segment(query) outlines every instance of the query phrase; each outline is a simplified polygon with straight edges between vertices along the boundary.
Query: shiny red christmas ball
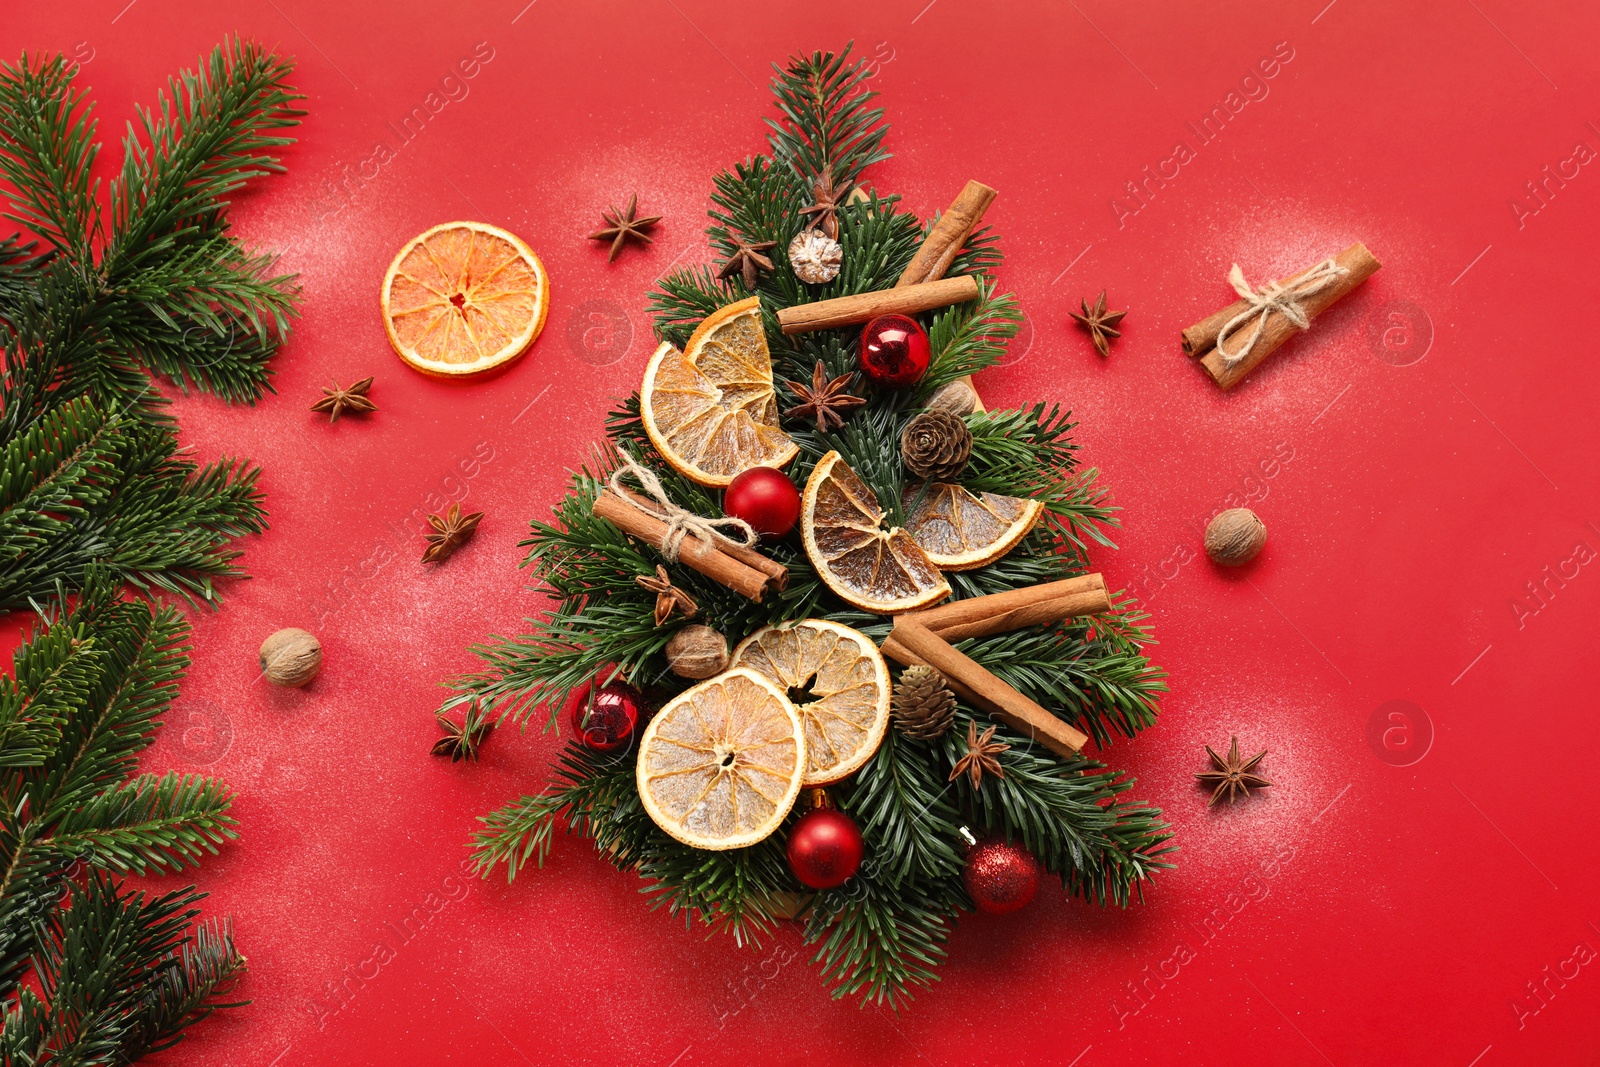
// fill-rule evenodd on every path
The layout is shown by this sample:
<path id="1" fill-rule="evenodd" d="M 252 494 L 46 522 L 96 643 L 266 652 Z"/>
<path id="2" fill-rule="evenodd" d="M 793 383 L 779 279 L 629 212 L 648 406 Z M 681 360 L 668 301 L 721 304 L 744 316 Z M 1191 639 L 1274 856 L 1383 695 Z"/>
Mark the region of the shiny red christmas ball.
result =
<path id="1" fill-rule="evenodd" d="M 788 862 L 797 879 L 806 886 L 816 889 L 835 889 L 856 874 L 864 858 L 864 839 L 854 820 L 837 809 L 822 807 L 810 811 L 795 824 L 787 845 Z"/>
<path id="2" fill-rule="evenodd" d="M 860 367 L 865 376 L 880 386 L 902 388 L 920 381 L 931 363 L 931 348 L 927 332 L 910 317 L 890 313 L 871 320 L 862 329 L 858 355 Z"/>
<path id="3" fill-rule="evenodd" d="M 727 515 L 743 520 L 764 537 L 774 539 L 786 536 L 794 527 L 799 518 L 801 499 L 799 490 L 788 477 L 776 469 L 758 466 L 747 469 L 735 476 L 726 489 L 724 497 L 724 510 Z"/>
<path id="4" fill-rule="evenodd" d="M 990 838 L 979 842 L 970 849 L 962 875 L 965 888 L 979 909 L 990 914 L 1002 914 L 1022 908 L 1032 900 L 1039 886 L 1041 869 L 1037 860 L 1026 848 L 995 838 Z"/>
<path id="5" fill-rule="evenodd" d="M 569 702 L 569 716 L 572 729 L 581 744 L 593 751 L 604 753 L 621 751 L 630 745 L 641 726 L 649 717 L 645 710 L 645 698 L 635 687 L 617 679 L 601 687 L 587 686 L 574 693 Z"/>

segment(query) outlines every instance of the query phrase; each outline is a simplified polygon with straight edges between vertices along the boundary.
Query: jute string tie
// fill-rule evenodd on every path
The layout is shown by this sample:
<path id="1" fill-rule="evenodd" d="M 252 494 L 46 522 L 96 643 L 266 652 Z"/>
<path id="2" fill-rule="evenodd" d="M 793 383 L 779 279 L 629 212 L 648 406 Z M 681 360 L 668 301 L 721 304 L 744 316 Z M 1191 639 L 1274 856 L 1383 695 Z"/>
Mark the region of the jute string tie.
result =
<path id="1" fill-rule="evenodd" d="M 1215 346 L 1225 365 L 1232 367 L 1251 352 L 1263 333 L 1269 316 L 1274 312 L 1281 314 L 1300 330 L 1308 329 L 1310 321 L 1300 301 L 1331 286 L 1340 277 L 1350 272 L 1330 257 L 1287 287 L 1272 281 L 1258 291 L 1249 286 L 1238 264 L 1233 264 L 1227 279 L 1235 290 L 1250 306 L 1228 321 L 1219 332 Z M 1232 334 L 1252 318 L 1256 320 L 1247 340 L 1234 352 L 1227 351 L 1225 344 Z"/>
<path id="2" fill-rule="evenodd" d="M 637 461 L 625 450 L 618 450 L 622 464 L 611 475 L 607 485 L 618 497 L 641 511 L 665 522 L 666 528 L 658 548 L 669 561 L 677 561 L 685 538 L 692 535 L 700 539 L 702 554 L 719 540 L 743 547 L 752 547 L 758 542 L 758 535 L 749 523 L 734 517 L 708 519 L 672 502 L 655 473 Z M 632 476 L 649 499 L 657 505 L 658 510 L 652 510 L 641 505 L 624 485 L 625 476 Z M 736 538 L 723 533 L 724 528 L 735 531 L 740 537 Z"/>

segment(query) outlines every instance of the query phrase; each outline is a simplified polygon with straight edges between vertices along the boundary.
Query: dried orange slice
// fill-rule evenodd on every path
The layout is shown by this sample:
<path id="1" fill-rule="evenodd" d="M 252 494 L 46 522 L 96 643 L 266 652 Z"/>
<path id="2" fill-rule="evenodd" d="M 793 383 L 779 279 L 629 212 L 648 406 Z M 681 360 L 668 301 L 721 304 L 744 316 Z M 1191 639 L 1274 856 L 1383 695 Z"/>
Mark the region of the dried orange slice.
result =
<path id="1" fill-rule="evenodd" d="M 802 500 L 801 525 L 805 550 L 820 578 L 834 592 L 852 605 L 883 615 L 918 610 L 944 598 L 952 591 L 947 581 L 907 531 L 900 528 L 882 529 L 884 513 L 871 489 L 843 462 L 838 451 L 830 451 L 818 462 L 808 480 Z"/>
<path id="2" fill-rule="evenodd" d="M 391 263 L 382 287 L 382 312 L 389 341 L 398 355 L 412 367 L 430 374 L 453 376 L 476 374 L 504 364 L 518 357 L 541 332 L 548 309 L 549 280 L 541 260 L 521 239 L 501 228 L 479 222 L 452 222 L 433 227 L 406 243 Z"/>
<path id="3" fill-rule="evenodd" d="M 753 670 L 735 668 L 686 690 L 663 707 L 642 733 L 636 773 L 637 787 L 645 810 L 664 831 L 685 844 L 709 851 L 749 846 L 769 836 L 789 813 L 800 791 L 806 763 L 805 739 L 799 714 L 782 689 Z"/>
<path id="4" fill-rule="evenodd" d="M 853 628 L 821 619 L 808 619 L 792 625 L 763 627 L 736 647 L 731 660 L 732 666 L 751 668 L 783 688 L 797 709 L 805 731 L 807 762 L 802 785 L 823 785 L 843 779 L 866 763 L 881 744 L 889 720 L 891 682 L 886 662 L 871 639 Z"/>
<path id="5" fill-rule="evenodd" d="M 780 428 L 770 360 L 758 297 L 752 297 L 716 311 L 700 324 L 681 353 L 669 343 L 660 346 L 647 365 L 640 393 L 642 419 L 648 435 L 666 462 L 690 479 L 708 486 L 726 486 L 740 471 L 756 466 L 784 467 L 799 449 Z"/>
<path id="6" fill-rule="evenodd" d="M 1041 502 L 987 493 L 975 494 L 958 485 L 934 482 L 923 491 L 919 486 L 907 489 L 904 499 L 906 506 L 913 509 L 908 516 L 906 529 L 935 565 L 945 571 L 961 571 L 985 566 L 1007 555 L 1035 524 L 1044 510 Z"/>

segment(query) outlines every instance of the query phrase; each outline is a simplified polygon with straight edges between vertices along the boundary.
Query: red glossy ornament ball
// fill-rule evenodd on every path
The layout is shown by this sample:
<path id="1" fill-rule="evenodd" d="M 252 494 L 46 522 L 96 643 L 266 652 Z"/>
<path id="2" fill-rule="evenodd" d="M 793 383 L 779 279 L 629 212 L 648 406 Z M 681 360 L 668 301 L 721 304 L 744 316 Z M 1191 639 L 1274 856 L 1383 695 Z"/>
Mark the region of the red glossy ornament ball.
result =
<path id="1" fill-rule="evenodd" d="M 569 716 L 572 729 L 581 744 L 593 751 L 604 753 L 621 751 L 631 744 L 641 725 L 641 720 L 648 720 L 643 695 L 630 684 L 617 680 L 600 687 L 588 686 L 574 694 L 569 703 Z"/>
<path id="2" fill-rule="evenodd" d="M 856 874 L 864 858 L 864 841 L 860 830 L 849 816 L 833 808 L 817 808 L 804 815 L 795 825 L 787 845 L 788 862 L 797 879 L 811 889 L 835 889 Z"/>
<path id="3" fill-rule="evenodd" d="M 771 539 L 784 538 L 794 527 L 800 515 L 801 499 L 799 490 L 788 477 L 776 469 L 758 466 L 747 469 L 735 476 L 725 491 L 724 510 L 727 515 L 743 520 L 764 537 Z"/>
<path id="4" fill-rule="evenodd" d="M 1039 886 L 1041 869 L 1037 860 L 1027 849 L 1000 839 L 991 838 L 981 841 L 970 849 L 962 875 L 965 887 L 979 909 L 990 914 L 1002 914 L 1022 908 L 1032 900 Z"/>
<path id="5" fill-rule="evenodd" d="M 920 381 L 931 363 L 931 348 L 927 332 L 910 317 L 890 313 L 871 320 L 863 327 L 859 348 L 859 364 L 865 376 L 880 386 L 902 388 Z"/>

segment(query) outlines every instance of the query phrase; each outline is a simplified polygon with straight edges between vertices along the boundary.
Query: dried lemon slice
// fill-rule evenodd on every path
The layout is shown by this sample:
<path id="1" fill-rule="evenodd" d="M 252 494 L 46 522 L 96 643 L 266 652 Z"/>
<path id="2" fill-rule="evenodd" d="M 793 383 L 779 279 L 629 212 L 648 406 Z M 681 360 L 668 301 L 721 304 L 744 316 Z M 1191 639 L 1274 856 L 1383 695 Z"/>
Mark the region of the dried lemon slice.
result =
<path id="1" fill-rule="evenodd" d="M 824 583 L 844 600 L 863 609 L 884 615 L 921 609 L 946 597 L 952 592 L 947 581 L 907 531 L 900 528 L 882 529 L 884 513 L 871 489 L 843 462 L 838 451 L 830 451 L 819 461 L 808 480 L 802 500 L 801 525 L 804 545 L 809 559 Z"/>
<path id="2" fill-rule="evenodd" d="M 708 486 L 726 486 L 739 472 L 754 466 L 782 467 L 793 459 L 799 449 L 779 427 L 778 408 L 773 385 L 772 366 L 757 296 L 720 309 L 700 324 L 681 353 L 670 344 L 661 344 L 647 365 L 640 391 L 641 416 L 647 433 L 664 460 L 690 479 Z"/>
<path id="3" fill-rule="evenodd" d="M 890 714 L 891 682 L 886 662 L 871 639 L 853 628 L 821 619 L 808 619 L 795 624 L 762 628 L 736 647 L 730 663 L 754 670 L 784 688 L 797 709 L 804 727 L 807 763 L 802 785 L 823 785 L 840 780 L 863 766 L 882 742 Z"/>
<path id="4" fill-rule="evenodd" d="M 736 668 L 694 686 L 667 703 L 641 735 L 636 784 L 645 810 L 662 830 L 685 844 L 709 851 L 749 846 L 769 836 L 782 822 L 798 797 L 806 764 L 805 740 L 799 715 L 781 688 L 754 670 Z"/>
<path id="5" fill-rule="evenodd" d="M 906 529 L 935 565 L 944 571 L 961 571 L 985 566 L 1005 556 L 1031 530 L 1044 510 L 1041 502 L 987 493 L 975 494 L 957 484 L 933 483 L 924 490 L 920 487 L 907 489 L 903 500 L 912 510 L 907 519 Z"/>
<path id="6" fill-rule="evenodd" d="M 549 284 L 543 263 L 522 240 L 504 229 L 478 222 L 452 222 L 433 227 L 409 241 L 393 259 L 384 281 L 380 302 L 387 334 L 394 351 L 412 367 L 430 374 L 453 376 L 476 374 L 516 359 L 541 332 L 547 312 Z"/>

